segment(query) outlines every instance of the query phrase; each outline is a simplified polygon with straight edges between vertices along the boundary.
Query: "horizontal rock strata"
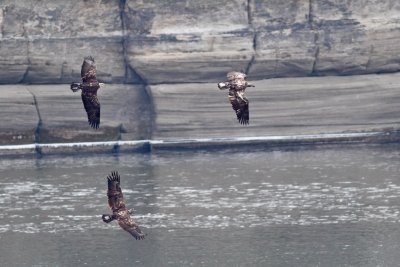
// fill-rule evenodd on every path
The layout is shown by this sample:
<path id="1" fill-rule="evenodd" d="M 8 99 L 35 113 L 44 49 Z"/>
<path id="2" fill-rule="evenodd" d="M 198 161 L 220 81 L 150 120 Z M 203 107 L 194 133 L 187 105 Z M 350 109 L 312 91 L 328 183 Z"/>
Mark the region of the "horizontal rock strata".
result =
<path id="1" fill-rule="evenodd" d="M 121 0 L 117 1 L 5 0 L 0 2 L 0 83 L 65 83 L 78 78 L 83 55 L 93 55 L 97 62 L 100 81 L 116 83 L 152 83 L 213 82 L 232 69 L 246 71 L 254 80 L 275 77 L 329 75 L 348 75 L 399 71 L 400 60 L 400 21 L 398 17 L 400 10 L 400 1 L 358 0 L 351 1 L 329 0 L 294 0 L 282 1 L 274 0 L 194 1 Z"/>
<path id="2" fill-rule="evenodd" d="M 334 77 L 282 78 L 252 81 L 256 87 L 247 89 L 246 93 L 250 103 L 250 124 L 246 126 L 239 124 L 227 98 L 227 92 L 219 90 L 215 83 L 200 83 L 165 85 L 150 85 L 146 87 L 138 85 L 106 85 L 98 90 L 98 95 L 101 105 L 101 123 L 98 131 L 89 127 L 79 92 L 74 94 L 67 85 L 0 85 L 0 115 L 2 119 L 0 130 L 0 145 L 91 142 L 126 141 L 136 140 L 118 149 L 134 150 L 150 144 L 147 140 L 153 140 L 156 146 L 177 146 L 176 140 L 213 139 L 212 146 L 227 143 L 226 139 L 233 139 L 239 137 L 262 137 L 377 132 L 384 133 L 395 132 L 400 130 L 398 84 L 399 74 L 386 74 Z M 62 151 L 103 151 L 103 147 L 66 147 L 58 148 L 52 145 L 43 147 L 40 152 Z M 390 141 L 391 136 L 377 136 L 384 141 Z M 185 142 L 192 147 L 196 147 L 196 143 Z M 367 142 L 369 138 L 360 138 Z"/>
<path id="3" fill-rule="evenodd" d="M 69 85 L 24 85 L 0 86 L 0 112 L 3 117 L 0 129 L 0 143 L 4 145 L 14 144 L 39 143 L 102 141 L 147 139 L 151 133 L 151 108 L 149 99 L 143 86 L 137 85 L 130 85 L 118 84 L 116 85 L 106 85 L 98 90 L 98 97 L 101 107 L 101 115 L 100 128 L 96 130 L 91 128 L 88 123 L 87 115 L 84 109 L 80 92 L 74 93 L 69 89 Z"/>

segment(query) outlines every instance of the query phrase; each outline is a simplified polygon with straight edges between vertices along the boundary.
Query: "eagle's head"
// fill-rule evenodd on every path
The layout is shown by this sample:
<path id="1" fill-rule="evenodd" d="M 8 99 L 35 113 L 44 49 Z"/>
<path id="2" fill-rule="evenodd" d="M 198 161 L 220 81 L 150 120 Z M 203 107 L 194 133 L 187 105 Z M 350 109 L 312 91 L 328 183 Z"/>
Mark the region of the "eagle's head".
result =
<path id="1" fill-rule="evenodd" d="M 86 56 L 85 58 L 84 56 L 84 61 L 86 61 L 90 64 L 93 65 L 95 62 L 94 58 L 91 56 Z"/>
<path id="2" fill-rule="evenodd" d="M 231 81 L 239 79 L 245 80 L 244 79 L 248 76 L 244 73 L 236 71 L 232 71 L 227 74 L 227 77 L 228 81 Z"/>

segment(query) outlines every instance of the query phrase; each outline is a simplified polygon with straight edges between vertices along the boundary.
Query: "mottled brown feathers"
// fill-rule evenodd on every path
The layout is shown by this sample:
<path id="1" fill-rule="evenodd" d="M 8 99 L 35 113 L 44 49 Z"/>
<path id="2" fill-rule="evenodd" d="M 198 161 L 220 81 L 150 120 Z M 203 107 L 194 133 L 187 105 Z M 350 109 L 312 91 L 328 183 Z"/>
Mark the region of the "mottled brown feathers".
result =
<path id="1" fill-rule="evenodd" d="M 93 129 L 98 129 L 100 124 L 100 103 L 97 97 L 97 91 L 100 87 L 99 83 L 96 76 L 96 68 L 94 58 L 90 56 L 84 58 L 81 69 L 81 75 L 82 83 L 71 83 L 71 89 L 74 93 L 80 89 L 82 90 L 81 95 L 82 100 L 85 110 L 87 114 L 89 124 Z"/>
<path id="2" fill-rule="evenodd" d="M 131 234 L 135 239 L 140 240 L 145 238 L 145 234 L 141 230 L 138 225 L 134 222 L 130 215 L 134 212 L 126 208 L 124 202 L 122 191 L 120 185 L 120 177 L 118 172 L 112 172 L 107 178 L 107 182 L 108 188 L 107 193 L 108 199 L 108 203 L 113 213 L 112 215 L 103 214 L 102 218 L 105 223 L 109 223 L 114 220 L 117 220 L 120 227 Z"/>
<path id="3" fill-rule="evenodd" d="M 117 211 L 122 208 L 125 208 L 122 191 L 120 185 L 120 177 L 118 173 L 119 172 L 113 172 L 107 177 L 108 183 L 108 190 L 107 194 L 108 198 L 108 202 L 110 207 L 113 212 Z"/>
<path id="4" fill-rule="evenodd" d="M 237 118 L 239 122 L 240 123 L 244 125 L 249 124 L 249 100 L 248 102 L 247 98 L 243 97 L 243 99 L 239 98 L 235 96 L 229 96 L 229 100 L 232 106 L 232 107 L 236 114 Z"/>
<path id="5" fill-rule="evenodd" d="M 96 73 L 96 68 L 94 58 L 91 56 L 87 56 L 86 58 L 85 56 L 81 69 L 81 78 L 83 83 L 97 82 Z"/>
<path id="6" fill-rule="evenodd" d="M 238 120 L 241 124 L 245 125 L 249 124 L 249 101 L 244 95 L 246 87 L 254 87 L 254 85 L 249 84 L 246 80 L 246 74 L 239 72 L 234 71 L 227 74 L 227 81 L 225 82 L 217 83 L 220 90 L 229 89 L 228 98 L 236 115 Z"/>

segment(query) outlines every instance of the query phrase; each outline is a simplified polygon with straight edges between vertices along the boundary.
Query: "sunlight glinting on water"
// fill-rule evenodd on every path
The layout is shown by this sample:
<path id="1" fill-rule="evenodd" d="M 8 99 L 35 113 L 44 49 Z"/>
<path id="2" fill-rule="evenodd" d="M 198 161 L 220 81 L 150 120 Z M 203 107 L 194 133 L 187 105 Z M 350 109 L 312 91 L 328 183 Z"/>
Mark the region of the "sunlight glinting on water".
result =
<path id="1" fill-rule="evenodd" d="M 154 198 L 154 202 L 144 204 L 140 197 L 134 198 L 140 193 L 136 190 L 124 189 L 126 201 L 134 203 L 136 210 L 140 210 L 144 207 L 151 207 L 155 212 L 145 214 L 137 213 L 134 218 L 145 228 L 213 228 L 266 226 L 275 224 L 294 225 L 333 224 L 337 223 L 366 221 L 371 222 L 400 222 L 400 210 L 398 205 L 393 205 L 392 200 L 396 202 L 400 199 L 400 186 L 390 183 L 386 183 L 379 187 L 363 186 L 354 186 L 350 183 L 343 182 L 332 185 L 321 183 L 312 183 L 308 185 L 278 184 L 263 182 L 258 184 L 243 183 L 232 185 L 227 189 L 219 187 L 204 189 L 182 186 L 158 187 L 155 193 L 146 195 Z M 0 226 L 0 232 L 8 231 L 29 233 L 67 231 L 85 231 L 89 229 L 118 229 L 118 227 L 105 224 L 101 221 L 101 212 L 109 212 L 105 203 L 105 191 L 94 188 L 80 188 L 75 184 L 61 185 L 57 188 L 49 184 L 38 184 L 34 182 L 0 183 L 0 203 L 3 207 L 0 216 L 8 218 Z M 33 209 L 37 210 L 38 216 L 25 216 L 26 211 Z M 180 212 L 182 208 L 191 210 L 191 214 L 184 214 Z M 75 212 L 83 208 L 91 215 Z M 374 205 L 367 204 L 373 199 Z"/>

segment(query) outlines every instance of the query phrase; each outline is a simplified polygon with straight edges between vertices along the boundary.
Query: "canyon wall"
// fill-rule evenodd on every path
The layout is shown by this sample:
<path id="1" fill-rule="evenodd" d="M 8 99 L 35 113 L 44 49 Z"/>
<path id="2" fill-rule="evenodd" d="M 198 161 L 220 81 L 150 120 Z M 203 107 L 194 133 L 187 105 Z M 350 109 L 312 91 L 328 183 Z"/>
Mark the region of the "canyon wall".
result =
<path id="1" fill-rule="evenodd" d="M 1 0 L 0 5 L 0 83 L 67 83 L 80 80 L 80 68 L 83 56 L 92 55 L 96 58 L 99 80 L 109 83 L 140 83 L 145 84 L 219 81 L 225 77 L 225 73 L 231 70 L 241 70 L 247 72 L 252 79 L 262 79 L 276 77 L 334 75 L 353 75 L 371 73 L 396 72 L 400 69 L 400 2 L 396 0 L 264 0 L 161 0 L 93 0 L 89 1 L 37 0 Z"/>

